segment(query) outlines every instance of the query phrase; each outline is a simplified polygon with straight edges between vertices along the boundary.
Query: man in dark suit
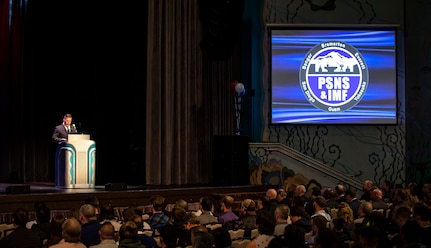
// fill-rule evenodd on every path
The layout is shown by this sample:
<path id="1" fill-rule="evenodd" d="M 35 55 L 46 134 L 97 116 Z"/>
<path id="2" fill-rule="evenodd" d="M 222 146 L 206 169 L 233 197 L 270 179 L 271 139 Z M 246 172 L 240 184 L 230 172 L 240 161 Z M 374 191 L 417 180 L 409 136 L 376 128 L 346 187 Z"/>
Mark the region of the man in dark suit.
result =
<path id="1" fill-rule="evenodd" d="M 371 192 L 371 197 L 373 208 L 374 209 L 382 209 L 386 210 L 389 207 L 387 203 L 383 201 L 382 196 L 383 198 L 383 194 L 381 190 L 377 188 Z"/>
<path id="2" fill-rule="evenodd" d="M 17 208 L 13 214 L 13 222 L 15 229 L 7 236 L 0 240 L 0 247 L 33 247 L 37 248 L 38 247 L 42 248 L 42 241 L 39 237 L 37 233 L 31 230 L 26 228 L 26 224 L 28 221 L 28 212 L 22 208 Z"/>
<path id="3" fill-rule="evenodd" d="M 66 142 L 68 138 L 68 134 L 71 133 L 77 133 L 77 130 L 74 124 L 72 124 L 72 119 L 73 119 L 71 114 L 65 114 L 63 118 L 63 122 L 59 125 L 56 126 L 54 132 L 52 136 L 52 139 L 57 143 L 59 143 Z"/>
<path id="4" fill-rule="evenodd" d="M 356 189 L 352 188 L 350 188 L 346 190 L 345 195 L 346 201 L 349 205 L 353 212 L 353 215 L 356 220 L 358 217 L 358 210 L 361 203 L 357 197 Z"/>

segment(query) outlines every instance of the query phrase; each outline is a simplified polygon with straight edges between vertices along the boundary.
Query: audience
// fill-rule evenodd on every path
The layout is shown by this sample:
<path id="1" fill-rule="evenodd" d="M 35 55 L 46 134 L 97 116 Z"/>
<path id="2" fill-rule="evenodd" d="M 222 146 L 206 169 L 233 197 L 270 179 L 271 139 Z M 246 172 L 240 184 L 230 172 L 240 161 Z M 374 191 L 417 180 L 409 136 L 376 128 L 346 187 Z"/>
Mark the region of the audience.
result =
<path id="1" fill-rule="evenodd" d="M 369 189 L 370 199 L 359 201 L 356 197 L 356 189 L 350 188 L 345 191 L 338 184 L 338 194 L 332 195 L 327 193 L 332 191 L 326 187 L 322 187 L 323 195 L 316 193 L 321 191 L 319 187 L 304 203 L 299 194 L 289 203 L 293 205 L 281 204 L 284 198 L 283 190 L 270 189 L 255 199 L 244 199 L 237 209 L 232 196 L 224 196 L 220 202 L 221 215 L 214 214 L 214 200 L 210 197 L 200 197 L 200 214 L 198 218 L 187 211 L 188 203 L 181 199 L 176 201 L 174 207 L 165 211 L 166 203 L 164 197 L 156 195 L 151 198 L 151 213 L 146 223 L 143 219 L 145 208 L 131 207 L 124 209 L 120 216 L 115 216 L 115 212 L 110 203 L 102 205 L 98 213 L 99 204 L 96 197 L 88 198 L 79 209 L 71 208 L 66 218 L 60 213 L 51 218 L 50 209 L 42 202 L 36 202 L 34 206 L 35 216 L 34 222 L 28 221 L 28 212 L 21 208 L 15 211 L 12 218 L 14 229 L 7 232 L 0 242 L 0 247 L 26 247 L 25 242 L 32 247 L 55 247 L 128 248 L 135 247 L 158 248 L 158 244 L 162 247 L 197 247 L 226 248 L 232 245 L 228 229 L 245 229 L 244 239 L 250 239 L 252 229 L 256 229 L 259 233 L 248 243 L 247 248 L 268 247 L 334 247 L 342 248 L 387 247 L 430 247 L 431 219 L 430 192 L 416 192 L 417 197 L 412 198 L 412 193 L 406 188 L 397 187 L 391 200 L 383 200 L 383 189 L 373 186 Z M 206 224 L 222 223 L 223 227 L 210 230 Z M 153 235 L 160 235 L 160 243 L 156 242 L 156 238 L 143 233 L 147 230 L 151 230 Z M 306 206 L 313 207 L 312 218 L 306 212 Z M 120 224 L 117 218 L 121 218 L 123 224 L 117 230 L 112 222 Z M 298 185 L 295 190 L 302 192 L 303 185 Z M 147 238 L 149 242 L 142 242 L 141 237 Z M 334 199 L 330 205 L 327 196 Z M 261 211 L 257 207 L 261 201 Z M 429 189 L 424 186 L 418 189 Z M 380 211 L 385 208 L 390 211 Z M 345 200 L 341 200 L 344 194 Z"/>
<path id="2" fill-rule="evenodd" d="M 288 206 L 284 204 L 278 204 L 276 208 L 274 213 L 275 221 L 276 221 L 273 235 L 277 237 L 280 237 L 284 235 L 285 227 L 289 224 L 288 219 L 290 214 L 290 210 Z"/>
<path id="3" fill-rule="evenodd" d="M 214 248 L 227 248 L 231 246 L 232 242 L 231 237 L 229 233 L 228 229 L 221 227 L 222 228 L 217 228 L 210 231 L 210 232 L 214 238 Z"/>
<path id="4" fill-rule="evenodd" d="M 221 203 L 221 215 L 216 219 L 218 219 L 218 223 L 224 224 L 229 222 L 238 220 L 239 218 L 232 210 L 233 205 L 234 201 L 234 198 L 230 196 L 224 196 Z"/>
<path id="5" fill-rule="evenodd" d="M 29 220 L 28 213 L 24 208 L 18 208 L 14 211 L 12 220 L 15 228 L 11 233 L 7 235 L 2 239 L 0 241 L 0 248 L 27 247 L 34 247 L 32 248 L 42 247 L 42 241 L 39 237 L 37 233 L 33 231 L 26 228 L 26 225 Z"/>
<path id="6" fill-rule="evenodd" d="M 257 216 L 258 235 L 252 240 L 247 244 L 247 248 L 257 248 L 268 247 L 269 242 L 276 236 L 273 235 L 275 226 L 275 221 L 274 217 L 272 217 L 266 214 L 261 214 Z"/>
<path id="7" fill-rule="evenodd" d="M 199 231 L 194 236 L 192 248 L 214 248 L 215 243 L 214 242 L 214 238 L 211 233 L 207 232 Z"/>
<path id="8" fill-rule="evenodd" d="M 361 203 L 357 198 L 357 194 L 356 189 L 352 188 L 348 188 L 350 189 L 347 189 L 345 195 L 346 201 L 349 205 L 352 210 L 354 219 L 357 219 L 358 217 L 358 210 Z"/>
<path id="9" fill-rule="evenodd" d="M 141 215 L 138 215 L 136 214 L 129 218 L 129 221 L 132 221 L 136 223 L 138 231 L 138 238 L 142 244 L 146 246 L 148 248 L 157 246 L 157 244 L 153 237 L 148 235 L 144 233 L 143 224 L 144 222 Z"/>
<path id="10" fill-rule="evenodd" d="M 213 216 L 212 211 L 214 206 L 214 202 L 212 198 L 208 197 L 203 197 L 200 204 L 200 209 L 202 213 L 194 219 L 200 224 L 203 225 L 218 223 L 218 221 L 217 217 Z"/>
<path id="11" fill-rule="evenodd" d="M 151 212 L 152 210 L 151 216 L 145 221 L 148 223 L 152 230 L 158 230 L 164 226 L 169 220 L 169 216 L 164 213 L 164 210 L 166 206 L 165 203 L 165 199 L 163 196 L 159 195 L 154 195 L 156 196 L 151 197 L 150 201 L 151 207 Z"/>
<path id="12" fill-rule="evenodd" d="M 431 247 L 431 210 L 427 205 L 423 204 L 419 204 L 413 207 L 413 220 L 417 222 L 419 224 L 420 228 L 419 233 L 420 233 L 419 240 L 421 244 L 426 246 L 427 247 Z"/>
<path id="13" fill-rule="evenodd" d="M 80 214 L 79 220 L 82 226 L 81 238 L 81 242 L 85 244 L 87 247 L 99 244 L 100 242 L 99 231 L 101 227 L 102 224 L 100 224 L 97 218 L 96 209 L 92 204 L 83 204 L 80 208 L 79 212 Z"/>
<path id="14" fill-rule="evenodd" d="M 62 239 L 62 226 L 64 222 L 67 219 L 62 215 L 64 214 L 57 214 L 51 219 L 50 224 L 49 233 L 50 233 L 47 245 L 49 247 L 60 242 Z"/>
<path id="15" fill-rule="evenodd" d="M 305 209 L 301 207 L 295 205 L 290 208 L 290 217 L 292 224 L 293 225 L 299 228 L 305 232 L 305 233 L 309 233 L 312 229 L 311 218 L 305 211 Z"/>
<path id="16" fill-rule="evenodd" d="M 118 248 L 118 245 L 116 239 L 115 232 L 115 228 L 112 224 L 112 223 L 108 221 L 103 223 L 99 231 L 98 231 L 100 239 L 100 243 L 96 245 L 92 246 L 89 247 L 91 248 Z"/>
<path id="17" fill-rule="evenodd" d="M 31 230 L 35 232 L 39 237 L 43 243 L 47 243 L 50 235 L 50 226 L 51 212 L 49 208 L 45 205 L 40 205 L 36 210 L 36 219 L 35 217 L 36 222 L 31 226 Z"/>
<path id="18" fill-rule="evenodd" d="M 317 215 L 320 215 L 326 218 L 328 220 L 326 221 L 331 221 L 332 217 L 331 216 L 326 210 L 326 199 L 322 196 L 317 196 L 315 199 L 313 204 L 314 208 L 314 214 L 311 216 L 312 218 Z"/>
<path id="19" fill-rule="evenodd" d="M 115 214 L 114 208 L 111 203 L 112 202 L 108 202 L 104 204 L 103 204 L 100 209 L 99 222 L 102 223 L 109 222 L 113 225 L 116 232 L 118 232 L 121 226 L 121 224 L 118 220 Z"/>
<path id="20" fill-rule="evenodd" d="M 119 232 L 119 243 L 118 248 L 146 248 L 140 241 L 138 238 L 138 229 L 136 223 L 132 221 L 128 221 L 123 224 L 122 225 Z"/>
<path id="21" fill-rule="evenodd" d="M 164 248 L 173 248 L 177 247 L 178 236 L 178 232 L 177 228 L 173 225 L 169 223 L 168 223 L 160 229 L 160 239 L 161 247 Z"/>
<path id="22" fill-rule="evenodd" d="M 59 243 L 49 247 L 52 248 L 85 248 L 88 247 L 84 244 L 80 242 L 80 237 L 82 233 L 82 230 L 81 225 L 77 219 L 73 218 L 68 218 L 63 222 L 62 227 L 62 239 Z"/>

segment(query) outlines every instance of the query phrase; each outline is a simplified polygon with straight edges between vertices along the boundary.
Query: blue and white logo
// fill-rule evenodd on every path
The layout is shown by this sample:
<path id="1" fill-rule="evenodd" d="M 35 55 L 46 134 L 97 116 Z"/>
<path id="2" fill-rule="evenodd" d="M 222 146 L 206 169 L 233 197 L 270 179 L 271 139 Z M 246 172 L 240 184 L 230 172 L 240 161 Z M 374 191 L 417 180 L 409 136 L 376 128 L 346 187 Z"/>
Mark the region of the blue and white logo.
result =
<path id="1" fill-rule="evenodd" d="M 316 107 L 322 110 L 330 112 L 341 112 L 350 109 L 360 102 L 366 91 L 369 77 L 366 62 L 360 53 L 352 46 L 346 43 L 339 41 L 326 41 L 315 46 L 308 52 L 301 65 L 300 76 L 300 85 L 303 92 L 308 101 Z"/>

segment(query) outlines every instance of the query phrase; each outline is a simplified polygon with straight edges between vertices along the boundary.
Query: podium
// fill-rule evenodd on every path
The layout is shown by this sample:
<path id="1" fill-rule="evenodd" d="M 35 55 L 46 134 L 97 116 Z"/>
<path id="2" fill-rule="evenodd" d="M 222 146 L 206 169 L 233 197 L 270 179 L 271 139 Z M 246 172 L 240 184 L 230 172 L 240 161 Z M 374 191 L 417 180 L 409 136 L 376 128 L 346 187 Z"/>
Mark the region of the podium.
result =
<path id="1" fill-rule="evenodd" d="M 96 145 L 94 141 L 90 139 L 90 135 L 86 134 L 68 134 L 68 141 L 57 145 L 55 161 L 55 186 L 62 188 L 95 188 L 95 171 L 96 149 Z"/>

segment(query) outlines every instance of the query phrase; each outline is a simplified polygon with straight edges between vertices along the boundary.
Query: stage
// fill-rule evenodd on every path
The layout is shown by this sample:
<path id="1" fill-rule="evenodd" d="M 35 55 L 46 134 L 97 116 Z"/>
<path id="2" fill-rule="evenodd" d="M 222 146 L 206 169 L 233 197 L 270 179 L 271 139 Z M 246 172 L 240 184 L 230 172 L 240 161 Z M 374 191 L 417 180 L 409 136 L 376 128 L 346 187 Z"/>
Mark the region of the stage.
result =
<path id="1" fill-rule="evenodd" d="M 118 207 L 139 206 L 144 206 L 149 205 L 150 198 L 154 195 L 160 195 L 166 198 L 166 204 L 174 204 L 176 200 L 183 199 L 190 203 L 198 203 L 201 196 L 212 196 L 216 199 L 223 195 L 229 194 L 237 200 L 241 200 L 247 198 L 256 198 L 265 193 L 269 187 L 261 185 L 223 186 L 199 185 L 185 185 L 151 186 L 147 185 L 135 186 L 122 183 L 96 186 L 90 189 L 71 189 L 57 188 L 54 183 L 27 183 L 25 184 L 0 184 L 0 214 L 11 213 L 17 208 L 21 207 L 30 211 L 33 210 L 35 202 L 42 201 L 52 210 L 67 210 L 73 208 L 79 208 L 82 203 L 89 197 L 97 197 L 102 205 L 106 202 L 111 202 L 112 206 Z"/>

